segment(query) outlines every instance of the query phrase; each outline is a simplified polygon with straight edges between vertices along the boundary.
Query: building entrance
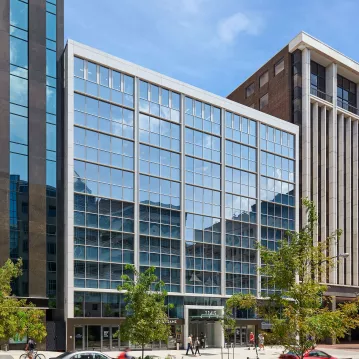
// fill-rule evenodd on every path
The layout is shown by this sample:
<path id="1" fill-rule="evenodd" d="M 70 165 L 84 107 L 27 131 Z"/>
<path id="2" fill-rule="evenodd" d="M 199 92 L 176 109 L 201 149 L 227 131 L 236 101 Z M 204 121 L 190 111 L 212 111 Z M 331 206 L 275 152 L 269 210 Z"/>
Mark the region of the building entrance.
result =
<path id="1" fill-rule="evenodd" d="M 208 320 L 204 320 L 206 321 L 193 321 L 189 323 L 189 334 L 193 334 L 193 340 L 195 340 L 198 336 L 198 338 L 201 342 L 201 346 L 204 347 L 215 347 L 215 341 L 214 334 L 216 322 Z"/>
<path id="2" fill-rule="evenodd" d="M 255 325 L 244 325 L 236 327 L 234 334 L 230 335 L 228 342 L 229 345 L 233 345 L 237 347 L 244 346 L 248 346 L 249 344 L 249 336 L 251 332 L 255 333 Z"/>
<path id="3" fill-rule="evenodd" d="M 119 338 L 115 337 L 114 335 L 119 328 L 117 327 L 94 325 L 83 326 L 75 327 L 74 342 L 74 346 L 76 351 L 85 350 L 96 350 L 105 351 L 118 350 L 120 346 L 119 343 Z"/>
<path id="4" fill-rule="evenodd" d="M 223 344 L 223 332 L 222 327 L 220 321 L 223 316 L 223 308 L 199 307 L 189 307 L 186 311 L 187 317 L 185 328 L 185 334 L 187 337 L 192 334 L 194 341 L 198 337 L 201 343 L 201 346 L 206 348 L 221 347 Z"/>

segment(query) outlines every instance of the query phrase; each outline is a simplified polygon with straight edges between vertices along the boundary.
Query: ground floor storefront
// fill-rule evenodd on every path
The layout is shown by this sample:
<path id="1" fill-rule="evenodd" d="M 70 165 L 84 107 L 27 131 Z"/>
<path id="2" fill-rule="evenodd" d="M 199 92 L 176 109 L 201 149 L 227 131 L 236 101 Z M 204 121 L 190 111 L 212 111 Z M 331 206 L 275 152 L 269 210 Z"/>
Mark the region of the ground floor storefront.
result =
<path id="1" fill-rule="evenodd" d="M 225 343 L 222 327 L 220 321 L 223 315 L 223 307 L 184 306 L 184 318 L 173 318 L 169 319 L 169 324 L 171 329 L 171 333 L 167 341 L 155 342 L 146 346 L 146 350 L 173 350 L 179 348 L 185 348 L 186 344 L 186 338 L 191 334 L 194 339 L 198 337 L 205 348 L 218 348 L 226 346 L 234 346 L 239 347 L 248 345 L 250 332 L 257 333 L 260 326 L 260 321 L 254 320 L 238 320 L 235 333 L 230 339 L 228 343 Z M 72 318 L 67 320 L 66 326 L 67 336 L 66 350 L 71 351 L 87 350 L 116 351 L 123 349 L 129 346 L 133 349 L 139 349 L 134 345 L 121 339 L 121 337 L 116 334 L 119 330 L 124 318 Z"/>

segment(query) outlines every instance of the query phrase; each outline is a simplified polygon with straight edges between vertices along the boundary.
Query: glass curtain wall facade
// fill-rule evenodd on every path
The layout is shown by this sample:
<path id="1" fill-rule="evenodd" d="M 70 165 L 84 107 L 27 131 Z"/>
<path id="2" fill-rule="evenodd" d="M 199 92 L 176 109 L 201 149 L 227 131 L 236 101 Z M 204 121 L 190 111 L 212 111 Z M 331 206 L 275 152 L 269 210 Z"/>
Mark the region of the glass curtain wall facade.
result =
<path id="1" fill-rule="evenodd" d="M 134 264 L 141 272 L 154 265 L 158 277 L 165 282 L 169 295 L 168 300 L 176 305 L 168 314 L 176 324 L 177 338 L 182 342 L 186 326 L 187 307 L 222 307 L 229 296 L 237 292 L 259 295 L 264 289 L 256 272 L 260 263 L 255 243 L 260 240 L 274 250 L 276 241 L 282 238 L 284 231 L 296 229 L 295 140 L 297 125 L 282 123 L 289 130 L 277 129 L 281 122 L 271 125 L 265 114 L 251 110 L 251 116 L 241 114 L 242 106 L 234 112 L 232 102 L 223 99 L 225 103 L 200 100 L 201 95 L 187 94 L 177 87 L 166 86 L 130 71 L 81 55 L 71 55 L 74 46 L 72 42 L 68 46 L 67 62 L 69 87 L 67 91 L 68 107 L 74 111 L 67 114 L 68 136 L 67 140 L 69 189 L 68 194 L 68 212 L 74 227 L 68 226 L 68 251 L 73 253 L 73 276 L 68 276 L 69 295 L 74 304 L 68 307 L 67 320 L 67 348 L 86 348 L 89 339 L 73 342 L 75 326 L 84 339 L 93 324 L 93 318 L 103 318 L 102 331 L 111 326 L 110 318 L 120 320 L 125 316 L 123 297 L 116 291 L 127 264 Z M 235 313 L 238 320 L 254 319 L 254 313 L 247 311 Z M 98 342 L 104 347 L 108 341 L 98 328 Z M 169 343 L 153 343 L 152 347 L 172 347 Z M 111 339 L 113 348 L 127 344 Z"/>
<path id="2" fill-rule="evenodd" d="M 29 275 L 28 271 L 29 267 L 29 253 L 28 249 L 29 237 L 29 205 L 28 182 L 29 177 L 28 166 L 28 148 L 29 144 L 28 133 L 28 70 L 29 66 L 28 59 L 28 49 L 29 25 L 28 21 L 29 13 L 29 8 L 28 1 L 12 0 L 10 2 L 10 120 L 10 214 L 10 258 L 15 261 L 22 257 L 23 263 L 23 275 L 16 280 L 13 284 L 13 290 L 16 295 L 25 297 L 29 295 Z"/>
<path id="3" fill-rule="evenodd" d="M 46 309 L 46 320 L 49 334 L 41 349 L 63 349 L 65 345 L 63 309 L 57 306 L 58 311 L 54 311 L 58 296 L 56 267 L 58 262 L 56 229 L 58 225 L 57 206 L 57 183 L 60 173 L 56 171 L 58 143 L 56 139 L 63 129 L 62 119 L 57 110 L 57 103 L 61 104 L 62 99 L 57 95 L 56 90 L 60 68 L 60 58 L 63 51 L 63 0 L 44 0 L 36 2 L 28 0 L 3 0 L 0 4 L 0 25 L 2 32 L 0 43 L 2 50 L 0 65 L 2 76 L 0 100 L 0 138 L 1 148 L 0 171 L 1 182 L 0 195 L 0 247 L 0 266 L 9 258 L 15 261 L 21 258 L 23 262 L 23 274 L 12 284 L 13 292 L 16 296 L 27 298 L 37 306 Z"/>
<path id="4" fill-rule="evenodd" d="M 56 52 L 57 46 L 57 33 L 56 0 L 47 0 L 46 3 L 46 245 L 47 249 L 46 266 L 47 267 L 46 274 L 47 277 L 46 288 L 47 297 L 51 298 L 50 307 L 56 307 L 57 279 L 57 235 L 57 176 L 56 164 L 57 150 L 57 95 L 57 56 Z"/>

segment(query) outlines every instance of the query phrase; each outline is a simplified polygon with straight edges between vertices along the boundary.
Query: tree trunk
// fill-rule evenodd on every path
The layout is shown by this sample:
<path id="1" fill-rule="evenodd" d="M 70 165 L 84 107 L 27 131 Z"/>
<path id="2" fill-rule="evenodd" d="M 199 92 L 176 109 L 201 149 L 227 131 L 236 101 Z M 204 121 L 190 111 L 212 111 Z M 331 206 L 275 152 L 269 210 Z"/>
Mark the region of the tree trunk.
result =
<path id="1" fill-rule="evenodd" d="M 142 359 L 144 359 L 144 346 L 146 345 L 142 344 Z"/>

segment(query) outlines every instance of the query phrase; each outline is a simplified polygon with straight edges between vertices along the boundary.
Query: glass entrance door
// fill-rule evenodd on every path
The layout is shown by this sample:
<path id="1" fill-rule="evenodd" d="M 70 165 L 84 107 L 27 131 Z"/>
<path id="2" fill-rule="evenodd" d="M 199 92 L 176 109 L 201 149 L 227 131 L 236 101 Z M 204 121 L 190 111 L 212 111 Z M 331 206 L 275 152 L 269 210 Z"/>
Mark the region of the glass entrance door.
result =
<path id="1" fill-rule="evenodd" d="M 74 342 L 75 340 L 75 350 L 83 350 L 84 348 L 84 327 L 75 327 Z"/>
<path id="2" fill-rule="evenodd" d="M 250 331 L 248 330 L 248 326 L 238 326 L 237 328 L 236 326 L 234 337 L 235 342 L 234 343 L 236 347 L 249 345 L 249 335 Z"/>
<path id="3" fill-rule="evenodd" d="M 207 322 L 206 325 L 205 332 L 207 339 L 208 347 L 214 347 L 215 345 L 214 334 L 214 327 L 215 323 L 213 322 Z"/>
<path id="4" fill-rule="evenodd" d="M 205 321 L 194 321 L 189 324 L 189 335 L 192 334 L 193 336 L 193 340 L 194 342 L 198 336 L 200 342 L 203 337 L 204 339 L 204 343 L 205 347 L 214 347 L 216 346 L 215 341 L 215 329 L 214 331 L 215 322 L 213 321 L 209 321 L 203 320 Z M 202 346 L 202 341 L 201 344 Z"/>
<path id="5" fill-rule="evenodd" d="M 118 351 L 119 349 L 119 337 L 115 335 L 119 329 L 119 325 L 118 327 L 112 327 L 112 351 Z"/>
<path id="6" fill-rule="evenodd" d="M 111 334 L 110 332 L 111 328 L 109 327 L 102 327 L 102 351 L 110 351 L 111 349 Z"/>
<path id="7" fill-rule="evenodd" d="M 248 342 L 247 337 L 247 328 L 246 326 L 242 326 L 241 329 L 241 344 L 242 346 L 246 346 Z"/>
<path id="8" fill-rule="evenodd" d="M 90 350 L 101 350 L 101 326 L 88 326 L 88 332 L 87 339 L 88 337 L 87 349 Z"/>

